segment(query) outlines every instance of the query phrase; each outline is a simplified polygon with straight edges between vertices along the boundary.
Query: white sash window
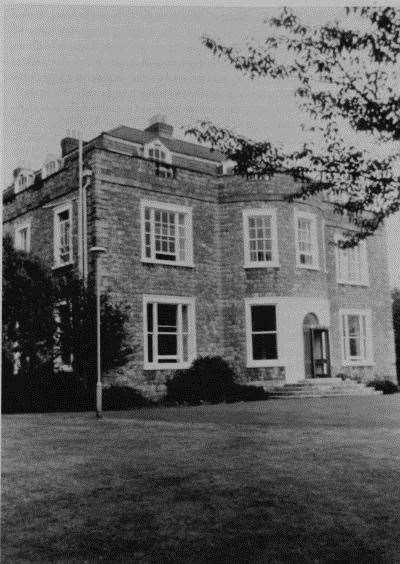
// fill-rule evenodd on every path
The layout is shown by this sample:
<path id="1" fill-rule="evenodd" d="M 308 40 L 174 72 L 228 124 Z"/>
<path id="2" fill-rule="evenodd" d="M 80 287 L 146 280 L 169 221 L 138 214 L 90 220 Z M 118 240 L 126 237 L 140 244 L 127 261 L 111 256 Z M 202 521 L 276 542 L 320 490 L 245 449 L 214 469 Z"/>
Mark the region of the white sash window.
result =
<path id="1" fill-rule="evenodd" d="M 142 232 L 142 261 L 165 264 L 173 264 L 181 266 L 193 266 L 192 231 L 192 210 L 188 207 L 156 202 L 142 201 L 141 206 Z"/>

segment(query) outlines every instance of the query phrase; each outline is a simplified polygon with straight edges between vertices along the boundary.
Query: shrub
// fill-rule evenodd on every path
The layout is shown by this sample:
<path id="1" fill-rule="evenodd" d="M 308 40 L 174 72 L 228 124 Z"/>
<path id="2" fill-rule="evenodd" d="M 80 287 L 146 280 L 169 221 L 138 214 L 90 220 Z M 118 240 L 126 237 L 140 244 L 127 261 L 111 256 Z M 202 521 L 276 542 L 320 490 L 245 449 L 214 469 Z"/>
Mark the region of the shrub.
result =
<path id="1" fill-rule="evenodd" d="M 2 409 L 4 413 L 78 411 L 90 409 L 95 403 L 94 392 L 90 398 L 73 373 L 67 372 L 53 373 L 53 362 L 48 362 L 27 371 L 22 369 L 18 374 L 9 373 L 7 378 L 2 381 Z"/>
<path id="2" fill-rule="evenodd" d="M 384 394 L 391 394 L 398 393 L 399 391 L 399 387 L 391 381 L 389 380 L 375 380 L 368 383 L 367 386 L 376 388 L 375 389 L 375 390 L 384 392 L 382 393 Z"/>
<path id="3" fill-rule="evenodd" d="M 177 371 L 172 379 L 167 382 L 167 389 L 166 402 L 172 403 L 197 405 L 201 403 L 219 403 L 226 400 L 232 395 L 235 383 L 234 380 L 234 373 L 232 369 L 225 360 L 218 356 L 212 357 L 207 356 L 197 358 L 189 369 Z"/>
<path id="4" fill-rule="evenodd" d="M 139 391 L 127 386 L 123 386 L 113 385 L 103 390 L 103 406 L 104 410 L 123 410 L 154 405 L 152 401 L 144 397 Z"/>
<path id="5" fill-rule="evenodd" d="M 218 356 L 213 357 L 207 356 L 197 358 L 189 369 L 177 371 L 171 380 L 167 381 L 167 394 L 165 399 L 165 403 L 180 404 L 198 405 L 202 403 L 210 403 L 214 404 L 223 402 L 252 401 L 264 400 L 269 396 L 263 389 L 253 386 L 240 385 L 235 382 L 235 374 L 233 370 L 225 360 Z"/>

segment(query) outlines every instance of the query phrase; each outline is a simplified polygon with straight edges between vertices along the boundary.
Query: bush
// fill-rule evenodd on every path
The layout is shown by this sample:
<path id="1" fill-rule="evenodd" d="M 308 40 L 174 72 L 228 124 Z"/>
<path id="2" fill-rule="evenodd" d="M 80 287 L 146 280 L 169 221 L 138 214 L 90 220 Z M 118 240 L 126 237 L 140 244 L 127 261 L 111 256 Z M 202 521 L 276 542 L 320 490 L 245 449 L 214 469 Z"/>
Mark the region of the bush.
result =
<path id="1" fill-rule="evenodd" d="M 51 361 L 40 365 L 28 371 L 22 370 L 17 374 L 8 373 L 6 378 L 2 378 L 2 409 L 4 413 L 17 413 L 67 411 L 80 411 L 89 409 L 96 404 L 94 392 L 89 396 L 73 373 L 67 372 L 53 373 L 53 366 Z"/>
<path id="2" fill-rule="evenodd" d="M 201 403 L 219 403 L 227 400 L 232 395 L 235 383 L 234 380 L 234 373 L 228 363 L 218 356 L 214 357 L 206 356 L 195 360 L 189 369 L 177 371 L 172 379 L 167 382 L 167 389 L 166 402 L 172 403 L 197 405 Z"/>
<path id="3" fill-rule="evenodd" d="M 181 404 L 198 405 L 202 403 L 210 403 L 215 404 L 223 402 L 252 401 L 256 401 L 265 399 L 269 396 L 264 390 L 258 387 L 236 384 L 234 371 L 225 360 L 218 356 L 212 357 L 211 356 L 197 358 L 189 369 L 177 371 L 171 380 L 167 381 L 167 394 L 164 402 L 171 404 Z"/>
<path id="4" fill-rule="evenodd" d="M 126 386 L 113 385 L 103 390 L 103 406 L 104 410 L 124 410 L 154 405 L 152 401 L 146 398 L 138 391 L 133 388 Z"/>
<path id="5" fill-rule="evenodd" d="M 391 381 L 389 380 L 376 380 L 368 383 L 367 386 L 376 388 L 375 389 L 375 390 L 384 392 L 382 393 L 384 394 L 391 394 L 398 393 L 399 391 L 399 387 Z"/>

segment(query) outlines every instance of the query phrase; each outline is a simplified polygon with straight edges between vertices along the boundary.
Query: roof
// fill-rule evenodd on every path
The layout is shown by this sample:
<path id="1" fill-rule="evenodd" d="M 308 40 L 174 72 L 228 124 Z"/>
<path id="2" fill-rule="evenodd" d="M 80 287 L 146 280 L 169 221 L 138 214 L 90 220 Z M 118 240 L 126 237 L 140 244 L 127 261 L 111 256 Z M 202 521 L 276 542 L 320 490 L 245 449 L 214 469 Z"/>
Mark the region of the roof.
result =
<path id="1" fill-rule="evenodd" d="M 141 144 L 145 144 L 154 139 L 160 139 L 165 146 L 172 152 L 216 162 L 221 162 L 225 160 L 224 155 L 218 151 L 196 144 L 187 142 L 179 139 L 160 136 L 153 132 L 149 131 L 144 131 L 121 125 L 106 132 L 109 135 L 135 143 Z"/>

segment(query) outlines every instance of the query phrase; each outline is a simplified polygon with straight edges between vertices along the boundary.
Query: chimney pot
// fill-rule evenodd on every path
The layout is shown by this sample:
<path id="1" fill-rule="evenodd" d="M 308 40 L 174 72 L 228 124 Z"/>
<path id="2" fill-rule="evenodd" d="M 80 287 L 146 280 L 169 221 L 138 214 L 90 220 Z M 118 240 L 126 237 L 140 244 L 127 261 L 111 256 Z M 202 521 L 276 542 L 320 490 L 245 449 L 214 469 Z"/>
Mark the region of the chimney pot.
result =
<path id="1" fill-rule="evenodd" d="M 152 117 L 149 121 L 149 126 L 145 130 L 145 131 L 153 133 L 159 136 L 164 137 L 171 138 L 173 134 L 173 126 L 167 123 L 167 119 L 165 115 L 159 113 Z"/>
<path id="2" fill-rule="evenodd" d="M 79 144 L 79 140 L 75 138 L 71 137 L 66 137 L 61 140 L 60 145 L 61 143 L 61 154 L 63 158 L 66 154 L 67 154 L 78 148 Z"/>

